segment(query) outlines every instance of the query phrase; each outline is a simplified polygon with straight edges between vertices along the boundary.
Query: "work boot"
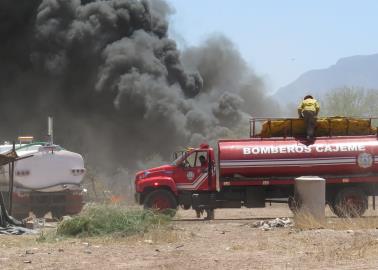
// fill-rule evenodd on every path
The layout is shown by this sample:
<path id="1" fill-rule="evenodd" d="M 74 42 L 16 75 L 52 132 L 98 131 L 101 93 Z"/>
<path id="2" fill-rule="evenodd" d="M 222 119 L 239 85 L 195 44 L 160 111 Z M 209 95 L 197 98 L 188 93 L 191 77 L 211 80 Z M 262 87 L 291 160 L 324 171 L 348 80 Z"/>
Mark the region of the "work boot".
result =
<path id="1" fill-rule="evenodd" d="M 214 220 L 215 215 L 214 214 L 214 209 L 206 209 L 207 216 L 206 216 L 205 220 Z"/>

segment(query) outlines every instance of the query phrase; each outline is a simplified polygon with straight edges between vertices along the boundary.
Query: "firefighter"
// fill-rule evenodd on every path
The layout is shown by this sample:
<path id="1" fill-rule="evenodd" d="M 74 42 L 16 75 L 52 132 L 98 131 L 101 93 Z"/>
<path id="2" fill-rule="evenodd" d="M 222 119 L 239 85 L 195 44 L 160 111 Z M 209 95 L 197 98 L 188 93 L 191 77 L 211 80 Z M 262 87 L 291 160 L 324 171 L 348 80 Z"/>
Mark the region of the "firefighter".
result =
<path id="1" fill-rule="evenodd" d="M 319 112 L 320 108 L 320 106 L 317 100 L 315 99 L 310 95 L 306 95 L 301 103 L 298 107 L 298 111 L 299 117 L 304 119 L 306 130 L 306 136 L 307 140 L 313 140 L 314 136 L 314 131 L 316 124 L 316 118 Z"/>
<path id="2" fill-rule="evenodd" d="M 214 209 L 212 208 L 206 208 L 204 209 L 196 209 L 197 218 L 200 218 L 202 214 L 206 211 L 206 215 L 205 219 L 208 220 L 213 220 L 214 218 Z M 200 155 L 202 156 L 199 156 L 199 159 L 202 170 L 203 173 L 207 171 L 208 169 L 209 164 L 207 161 L 206 157 L 204 155 Z"/>
<path id="3" fill-rule="evenodd" d="M 207 167 L 208 163 L 207 165 L 207 161 L 205 157 L 206 156 L 201 155 L 200 157 L 199 155 L 199 159 L 201 167 Z"/>

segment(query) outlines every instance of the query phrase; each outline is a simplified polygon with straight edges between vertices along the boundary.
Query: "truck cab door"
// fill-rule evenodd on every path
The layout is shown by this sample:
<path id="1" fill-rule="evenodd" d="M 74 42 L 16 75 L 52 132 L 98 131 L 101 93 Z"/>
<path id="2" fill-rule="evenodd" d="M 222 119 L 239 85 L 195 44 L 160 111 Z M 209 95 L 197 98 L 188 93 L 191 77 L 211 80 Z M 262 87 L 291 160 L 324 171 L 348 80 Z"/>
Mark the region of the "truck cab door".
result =
<path id="1" fill-rule="evenodd" d="M 195 151 L 190 154 L 184 159 L 182 161 L 178 166 L 176 172 L 175 179 L 177 184 L 177 188 L 183 190 L 207 190 L 208 184 L 208 169 L 209 155 L 207 150 L 198 150 L 200 151 Z"/>

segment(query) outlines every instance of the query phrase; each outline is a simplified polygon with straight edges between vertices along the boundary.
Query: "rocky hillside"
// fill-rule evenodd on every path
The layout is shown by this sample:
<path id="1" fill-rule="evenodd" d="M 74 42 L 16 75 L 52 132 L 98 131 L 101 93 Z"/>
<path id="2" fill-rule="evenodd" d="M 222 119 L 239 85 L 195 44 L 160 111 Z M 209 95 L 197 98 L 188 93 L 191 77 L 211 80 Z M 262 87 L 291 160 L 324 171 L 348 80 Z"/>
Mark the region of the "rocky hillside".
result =
<path id="1" fill-rule="evenodd" d="M 344 86 L 370 88 L 378 88 L 378 54 L 374 54 L 372 55 L 359 55 L 340 59 L 336 64 L 325 69 L 313 70 L 307 72 L 303 74 L 297 79 L 288 85 L 278 89 L 274 96 L 277 99 L 289 103 L 293 102 L 297 103 L 305 94 L 310 93 L 317 97 L 321 97 L 329 90 Z"/>

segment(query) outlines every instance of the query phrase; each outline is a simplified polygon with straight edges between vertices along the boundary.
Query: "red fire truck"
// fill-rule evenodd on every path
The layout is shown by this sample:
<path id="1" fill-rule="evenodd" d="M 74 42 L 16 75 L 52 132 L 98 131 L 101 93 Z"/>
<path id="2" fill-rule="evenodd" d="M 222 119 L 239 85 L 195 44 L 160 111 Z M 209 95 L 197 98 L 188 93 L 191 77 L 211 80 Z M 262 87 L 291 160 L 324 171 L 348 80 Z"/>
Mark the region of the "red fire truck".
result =
<path id="1" fill-rule="evenodd" d="M 249 139 L 227 140 L 219 140 L 216 150 L 204 144 L 197 148 L 193 148 L 182 151 L 172 163 L 158 167 L 138 172 L 135 181 L 137 202 L 147 208 L 165 209 L 169 208 L 176 209 L 179 205 L 185 209 L 191 208 L 199 212 L 205 210 L 212 219 L 216 208 L 265 207 L 266 202 L 287 202 L 292 208 L 293 204 L 294 183 L 295 178 L 302 176 L 319 176 L 326 179 L 326 202 L 337 216 L 343 217 L 348 216 L 353 217 L 362 215 L 368 207 L 368 197 L 377 195 L 378 171 L 378 135 L 347 136 L 326 136 L 318 137 L 313 141 L 309 142 L 302 136 L 295 137 L 291 136 L 264 138 L 256 136 L 254 130 L 256 124 L 253 120 L 253 130 Z"/>

